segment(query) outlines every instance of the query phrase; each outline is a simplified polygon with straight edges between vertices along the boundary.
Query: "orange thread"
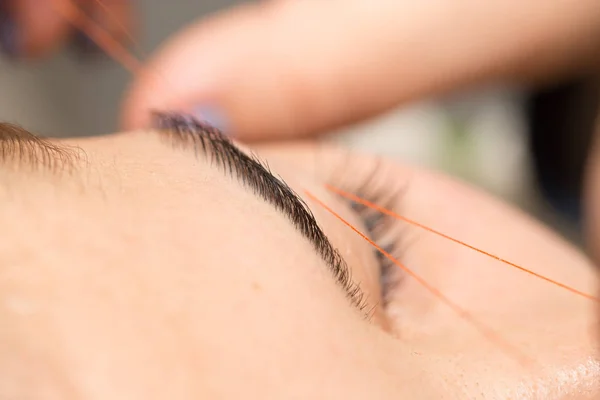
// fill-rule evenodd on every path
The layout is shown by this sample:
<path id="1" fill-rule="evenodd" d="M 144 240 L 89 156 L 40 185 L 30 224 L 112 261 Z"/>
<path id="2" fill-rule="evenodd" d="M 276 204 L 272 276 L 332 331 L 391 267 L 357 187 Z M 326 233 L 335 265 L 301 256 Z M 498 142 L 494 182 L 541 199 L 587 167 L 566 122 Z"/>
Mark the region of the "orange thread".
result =
<path id="1" fill-rule="evenodd" d="M 465 320 L 475 327 L 483 336 L 493 343 L 504 349 L 507 353 L 511 353 L 522 365 L 530 365 L 533 361 L 514 346 L 506 341 L 491 328 L 480 321 L 466 310 L 449 299 L 439 290 L 431 285 L 423 278 L 407 267 L 379 246 L 367 236 L 342 217 L 310 192 L 305 190 L 307 196 L 351 229 L 387 258 L 399 267 L 418 282 L 427 290 L 453 310 L 461 318 Z"/>
<path id="2" fill-rule="evenodd" d="M 139 48 L 135 39 L 132 34 L 128 31 L 127 27 L 116 17 L 109 7 L 104 4 L 101 0 L 93 0 L 116 25 L 122 32 L 130 42 L 132 44 Z"/>
<path id="3" fill-rule="evenodd" d="M 394 212 L 383 207 L 368 201 L 354 194 L 347 192 L 326 183 L 327 189 L 345 198 L 353 201 L 392 217 L 403 221 L 437 235 L 487 256 L 510 266 L 521 271 L 569 291 L 575 294 L 596 302 L 600 302 L 600 298 L 586 293 L 542 275 L 512 262 L 468 244 L 443 233 Z"/>
<path id="4" fill-rule="evenodd" d="M 121 43 L 110 35 L 108 31 L 104 29 L 76 5 L 73 0 L 53 0 L 56 9 L 69 23 L 83 32 L 117 63 L 126 69 L 133 75 L 139 75 L 142 71 L 142 61 L 139 59 Z M 126 27 L 101 0 L 94 0 L 102 9 L 105 13 L 123 32 L 132 45 L 138 48 L 139 52 L 143 55 L 141 47 Z M 155 70 L 151 71 L 143 71 L 155 74 L 167 83 L 167 79 Z M 172 90 L 176 87 L 174 85 L 170 85 Z"/>
<path id="5" fill-rule="evenodd" d="M 83 32 L 119 64 L 134 74 L 141 68 L 141 63 L 128 51 L 126 47 L 121 44 L 116 40 L 107 32 L 98 25 L 87 15 L 70 0 L 63 1 L 59 0 L 52 0 L 56 9 L 63 17 L 67 21 Z"/>

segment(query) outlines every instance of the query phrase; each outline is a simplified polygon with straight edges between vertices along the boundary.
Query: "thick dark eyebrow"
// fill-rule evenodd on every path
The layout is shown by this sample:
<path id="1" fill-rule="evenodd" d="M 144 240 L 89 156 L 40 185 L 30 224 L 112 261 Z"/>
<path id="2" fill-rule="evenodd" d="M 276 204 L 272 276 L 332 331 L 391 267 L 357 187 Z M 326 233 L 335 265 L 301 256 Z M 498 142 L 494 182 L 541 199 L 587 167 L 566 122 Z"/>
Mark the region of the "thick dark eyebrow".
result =
<path id="1" fill-rule="evenodd" d="M 72 170 L 83 157 L 83 153 L 78 149 L 56 145 L 42 138 L 36 136 L 19 126 L 7 123 L 0 123 L 0 160 L 3 168 L 17 167 L 34 171 L 41 171 L 60 172 Z"/>
<path id="2" fill-rule="evenodd" d="M 357 283 L 353 282 L 349 268 L 342 256 L 333 246 L 328 238 L 320 227 L 309 207 L 282 179 L 273 175 L 266 164 L 259 161 L 257 157 L 248 155 L 240 150 L 223 134 L 216 128 L 190 117 L 173 113 L 156 113 L 154 115 L 154 126 L 176 145 L 187 150 L 192 149 L 196 154 L 201 153 L 215 166 L 221 169 L 224 173 L 234 177 L 255 194 L 284 214 L 301 234 L 310 241 L 314 249 L 323 259 L 333 274 L 335 280 L 344 288 L 350 301 L 363 312 L 366 306 L 364 294 Z"/>
<path id="3" fill-rule="evenodd" d="M 255 157 L 250 157 L 236 147 L 229 139 L 216 129 L 199 121 L 177 114 L 155 113 L 155 123 L 165 137 L 169 137 L 174 145 L 200 152 L 224 172 L 234 177 L 259 197 L 283 213 L 311 244 L 328 266 L 335 280 L 342 286 L 351 302 L 363 312 L 366 308 L 365 296 L 359 285 L 353 282 L 350 271 L 345 261 L 331 243 L 320 227 L 306 203 L 282 180 L 276 177 Z M 16 125 L 0 122 L 0 158 L 3 168 L 16 167 L 33 171 L 65 172 L 74 170 L 81 160 L 85 160 L 85 153 L 80 149 L 57 145 L 35 135 Z"/>

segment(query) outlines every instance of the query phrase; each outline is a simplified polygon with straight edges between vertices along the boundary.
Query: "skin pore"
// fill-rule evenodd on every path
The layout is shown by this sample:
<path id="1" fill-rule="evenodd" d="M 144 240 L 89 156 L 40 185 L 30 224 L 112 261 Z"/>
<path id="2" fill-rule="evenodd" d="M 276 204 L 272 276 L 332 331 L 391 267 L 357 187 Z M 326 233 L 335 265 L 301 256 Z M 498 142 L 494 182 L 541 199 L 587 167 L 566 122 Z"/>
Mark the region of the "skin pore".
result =
<path id="1" fill-rule="evenodd" d="M 600 393 L 595 303 L 414 227 L 401 225 L 397 238 L 400 260 L 535 362 L 522 366 L 509 351 L 489 340 L 414 280 L 397 270 L 398 283 L 385 295 L 380 283 L 378 261 L 371 246 L 304 194 L 306 189 L 362 231 L 367 228 L 348 203 L 324 189 L 325 182 L 353 191 L 376 179 L 378 187 L 403 188 L 393 208 L 415 220 L 585 292 L 596 294 L 598 281 L 590 262 L 549 230 L 490 197 L 443 176 L 386 160 L 315 145 L 289 144 L 252 149 L 304 200 L 363 295 L 364 306 L 358 308 L 309 234 L 306 225 L 294 224 L 292 216 L 274 205 L 275 189 L 265 196 L 212 149 L 220 138 L 206 130 L 180 132 L 201 138 L 187 142 L 171 130 L 130 132 L 93 138 L 61 140 L 25 145 L 29 135 L 1 125 L 3 162 L 0 172 L 0 215 L 6 234 L 0 246 L 0 399 L 351 399 L 524 398 L 593 399 Z"/>

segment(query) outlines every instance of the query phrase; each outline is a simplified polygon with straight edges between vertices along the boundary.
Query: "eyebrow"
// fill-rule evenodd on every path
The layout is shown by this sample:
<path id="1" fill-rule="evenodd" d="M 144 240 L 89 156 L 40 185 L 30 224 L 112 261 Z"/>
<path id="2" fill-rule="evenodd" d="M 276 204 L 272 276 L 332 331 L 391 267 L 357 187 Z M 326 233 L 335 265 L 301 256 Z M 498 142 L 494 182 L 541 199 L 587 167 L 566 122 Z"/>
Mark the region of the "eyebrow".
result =
<path id="1" fill-rule="evenodd" d="M 256 195 L 282 213 L 305 238 L 309 240 L 315 250 L 325 262 L 337 283 L 341 285 L 352 304 L 362 311 L 366 308 L 365 296 L 359 285 L 352 280 L 349 267 L 339 252 L 332 244 L 320 227 L 308 205 L 282 179 L 275 176 L 266 164 L 253 155 L 248 155 L 235 146 L 230 139 L 217 129 L 192 117 L 175 113 L 153 112 L 154 126 L 167 137 L 171 139 L 173 144 L 186 150 L 192 149 L 196 154 L 200 153 L 225 173 L 235 178 Z"/>
<path id="2" fill-rule="evenodd" d="M 34 135 L 28 131 L 17 125 L 0 122 L 0 160 L 5 168 L 9 166 L 11 161 L 13 166 L 26 169 L 33 171 L 49 171 L 53 172 L 68 171 L 74 169 L 78 161 L 82 160 L 83 152 L 79 149 L 69 147 L 56 145 L 44 139 Z"/>
<path id="3" fill-rule="evenodd" d="M 158 113 L 153 113 L 155 126 L 164 137 L 171 139 L 172 144 L 186 150 L 193 149 L 197 156 L 200 153 L 223 172 L 236 178 L 244 186 L 283 214 L 293 225 L 311 244 L 320 257 L 325 261 L 335 280 L 344 290 L 351 303 L 361 311 L 365 311 L 367 304 L 364 293 L 358 284 L 353 281 L 348 265 L 321 229 L 309 207 L 283 180 L 274 176 L 266 164 L 261 163 L 257 157 L 249 156 L 240 150 L 222 133 L 214 127 L 184 115 L 172 113 Z M 74 170 L 80 161 L 86 157 L 82 149 L 57 145 L 35 135 L 16 125 L 0 122 L 0 160 L 7 168 L 10 164 L 32 171 L 49 171 L 54 173 Z M 369 317 L 369 313 L 364 314 Z"/>

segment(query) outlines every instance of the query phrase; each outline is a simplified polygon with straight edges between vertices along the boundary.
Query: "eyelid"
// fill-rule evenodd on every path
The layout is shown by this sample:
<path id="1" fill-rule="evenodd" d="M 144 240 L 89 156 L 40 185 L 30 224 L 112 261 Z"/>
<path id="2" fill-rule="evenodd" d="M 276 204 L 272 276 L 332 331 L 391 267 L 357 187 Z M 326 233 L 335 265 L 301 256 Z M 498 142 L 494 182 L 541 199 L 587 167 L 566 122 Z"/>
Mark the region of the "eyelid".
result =
<path id="1" fill-rule="evenodd" d="M 158 129 L 163 138 L 169 139 L 172 144 L 185 150 L 193 150 L 196 156 L 200 152 L 209 159 L 213 165 L 223 170 L 223 172 L 237 178 L 241 184 L 282 213 L 303 236 L 310 241 L 316 251 L 326 263 L 336 281 L 345 291 L 351 303 L 362 311 L 366 308 L 365 297 L 359 286 L 352 281 L 349 267 L 341 255 L 333 246 L 318 224 L 308 205 L 283 181 L 274 176 L 267 167 L 256 157 L 247 155 L 238 148 L 224 135 L 218 130 L 211 126 L 184 115 L 153 112 L 154 124 Z"/>
<path id="2" fill-rule="evenodd" d="M 403 260 L 410 242 L 409 235 L 407 231 L 410 227 L 403 221 L 354 201 L 341 194 L 345 192 L 402 215 L 403 201 L 410 184 L 410 175 L 401 178 L 394 170 L 389 168 L 391 164 L 381 157 L 365 156 L 356 154 L 345 150 L 339 158 L 335 158 L 333 163 L 331 158 L 320 161 L 329 163 L 329 172 L 326 177 L 326 186 L 331 193 L 347 204 L 364 226 L 363 232 L 381 248 L 397 260 Z M 397 265 L 379 251 L 373 248 L 379 266 L 382 307 L 386 307 L 396 291 L 400 289 L 407 275 Z"/>

